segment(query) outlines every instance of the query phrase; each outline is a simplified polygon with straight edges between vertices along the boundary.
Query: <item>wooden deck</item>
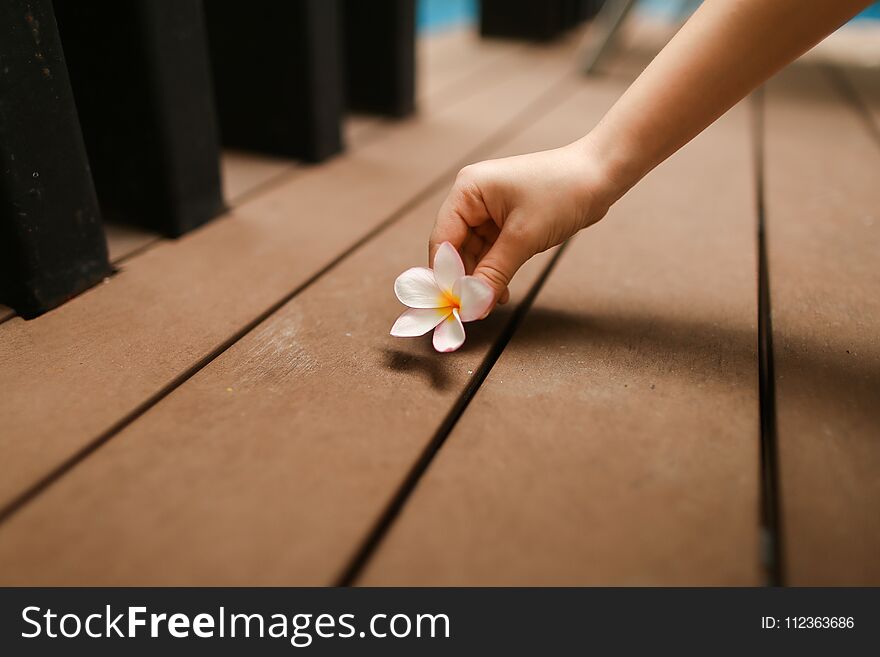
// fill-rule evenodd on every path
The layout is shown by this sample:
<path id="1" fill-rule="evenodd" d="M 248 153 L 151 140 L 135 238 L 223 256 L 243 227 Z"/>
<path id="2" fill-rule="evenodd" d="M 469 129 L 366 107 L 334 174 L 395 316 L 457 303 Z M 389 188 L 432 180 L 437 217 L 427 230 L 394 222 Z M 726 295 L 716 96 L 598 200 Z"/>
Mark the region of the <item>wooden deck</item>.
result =
<path id="1" fill-rule="evenodd" d="M 625 197 L 601 224 L 526 265 L 513 284 L 511 303 L 471 329 L 466 347 L 451 355 L 435 355 L 428 340 L 394 340 L 387 331 L 400 310 L 391 286 L 399 271 L 423 262 L 430 223 L 456 171 L 469 161 L 561 145 L 588 130 L 641 70 L 644 52 L 617 55 L 605 76 L 585 80 L 574 71 L 578 34 L 551 47 L 479 40 L 465 31 L 424 38 L 420 44 L 419 115 L 401 123 L 354 116 L 347 125 L 347 154 L 317 166 L 230 152 L 222 163 L 229 214 L 176 241 L 117 226 L 107 232 L 118 274 L 54 311 L 30 322 L 0 312 L 0 585 L 655 584 L 689 585 L 880 584 L 880 105 L 880 76 L 812 63 L 787 70 L 705 132 Z M 762 245 L 769 282 L 759 299 Z"/>

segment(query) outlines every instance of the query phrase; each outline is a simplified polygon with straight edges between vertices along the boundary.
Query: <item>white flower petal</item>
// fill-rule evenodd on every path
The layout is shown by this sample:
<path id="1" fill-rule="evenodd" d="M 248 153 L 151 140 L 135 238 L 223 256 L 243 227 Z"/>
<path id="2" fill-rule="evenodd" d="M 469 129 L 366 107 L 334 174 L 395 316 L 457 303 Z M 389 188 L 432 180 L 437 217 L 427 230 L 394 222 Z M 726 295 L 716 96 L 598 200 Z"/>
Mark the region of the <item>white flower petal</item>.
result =
<path id="1" fill-rule="evenodd" d="M 460 317 L 463 322 L 468 322 L 480 319 L 487 313 L 494 299 L 493 290 L 483 281 L 473 276 L 464 276 L 454 283 L 453 294 L 460 302 Z"/>
<path id="2" fill-rule="evenodd" d="M 430 269 L 422 267 L 415 267 L 405 271 L 396 279 L 394 287 L 397 298 L 404 304 L 412 308 L 436 308 L 448 306 L 449 302 L 436 284 L 434 274 Z"/>
<path id="3" fill-rule="evenodd" d="M 458 310 L 454 309 L 452 313 L 438 325 L 433 334 L 433 344 L 435 349 L 440 352 L 449 352 L 457 350 L 465 341 L 465 331 L 459 316 Z"/>
<path id="4" fill-rule="evenodd" d="M 440 246 L 434 257 L 433 268 L 435 279 L 438 286 L 443 291 L 451 293 L 454 285 L 457 280 L 465 275 L 465 269 L 461 258 L 456 249 L 448 242 L 444 242 Z"/>
<path id="5" fill-rule="evenodd" d="M 396 337 L 414 337 L 423 335 L 434 328 L 452 314 L 452 308 L 411 308 L 400 315 L 391 329 L 390 334 Z"/>

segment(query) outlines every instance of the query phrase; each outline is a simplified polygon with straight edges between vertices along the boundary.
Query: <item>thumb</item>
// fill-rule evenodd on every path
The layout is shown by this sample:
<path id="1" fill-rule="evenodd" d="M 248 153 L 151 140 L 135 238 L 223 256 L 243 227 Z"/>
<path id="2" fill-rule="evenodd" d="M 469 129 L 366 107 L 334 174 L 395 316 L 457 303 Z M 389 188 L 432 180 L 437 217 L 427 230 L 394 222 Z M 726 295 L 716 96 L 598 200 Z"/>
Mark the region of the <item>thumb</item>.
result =
<path id="1" fill-rule="evenodd" d="M 499 300 L 503 303 L 509 295 L 507 289 L 513 277 L 520 268 L 533 254 L 521 237 L 502 230 L 494 244 L 476 266 L 473 275 L 488 284 L 493 291 L 494 297 L 493 307 Z"/>

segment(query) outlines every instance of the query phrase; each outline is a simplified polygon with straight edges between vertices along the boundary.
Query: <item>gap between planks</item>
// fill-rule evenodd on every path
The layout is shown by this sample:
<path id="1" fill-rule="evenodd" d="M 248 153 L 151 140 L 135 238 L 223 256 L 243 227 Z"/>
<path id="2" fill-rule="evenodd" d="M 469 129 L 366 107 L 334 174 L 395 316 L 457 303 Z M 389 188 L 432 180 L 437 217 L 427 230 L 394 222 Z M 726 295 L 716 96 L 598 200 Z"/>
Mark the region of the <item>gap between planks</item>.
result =
<path id="1" fill-rule="evenodd" d="M 769 82 L 765 89 L 764 176 L 769 285 L 772 301 L 774 365 L 783 567 L 783 581 L 790 585 L 867 585 L 880 583 L 880 523 L 877 509 L 880 502 L 880 443 L 877 439 L 880 416 L 880 307 L 876 291 L 880 286 L 876 255 L 880 250 L 880 190 L 876 183 L 880 152 L 864 107 L 837 78 L 814 66 L 793 66 Z"/>
<path id="2" fill-rule="evenodd" d="M 766 236 L 765 190 L 764 181 L 765 162 L 764 143 L 764 92 L 762 87 L 750 97 L 753 125 L 752 135 L 753 141 L 756 197 L 758 265 L 758 365 L 760 412 L 761 476 L 761 512 L 762 528 L 760 554 L 766 577 L 766 583 L 770 586 L 783 586 L 782 539 L 780 521 L 778 446 L 771 304 Z"/>

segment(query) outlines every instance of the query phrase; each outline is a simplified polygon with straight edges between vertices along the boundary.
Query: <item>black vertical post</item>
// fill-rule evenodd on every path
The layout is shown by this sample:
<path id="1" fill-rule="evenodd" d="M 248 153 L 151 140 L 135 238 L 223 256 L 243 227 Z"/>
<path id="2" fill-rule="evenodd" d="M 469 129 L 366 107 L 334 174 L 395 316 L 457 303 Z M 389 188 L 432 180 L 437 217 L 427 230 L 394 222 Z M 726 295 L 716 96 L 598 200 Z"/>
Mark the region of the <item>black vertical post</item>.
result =
<path id="1" fill-rule="evenodd" d="M 564 29 L 568 29 L 577 25 L 580 21 L 580 0 L 563 0 L 563 25 Z"/>
<path id="2" fill-rule="evenodd" d="M 482 36 L 515 38 L 527 40 L 542 41 L 550 40 L 560 35 L 566 28 L 566 0 L 481 0 L 480 29 Z"/>
<path id="3" fill-rule="evenodd" d="M 353 110 L 399 117 L 409 114 L 415 110 L 415 0 L 343 0 L 346 98 L 348 107 Z"/>
<path id="4" fill-rule="evenodd" d="M 580 12 L 580 19 L 583 21 L 591 19 L 598 13 L 604 3 L 604 0 L 579 0 Z"/>
<path id="5" fill-rule="evenodd" d="M 319 161 L 341 151 L 342 80 L 339 3 L 335 0 L 206 0 L 205 5 L 218 112 L 224 145 L 313 161 Z"/>
<path id="6" fill-rule="evenodd" d="M 106 217 L 148 227 L 175 237 L 202 224 L 223 211 L 219 164 L 219 142 L 214 109 L 201 0 L 55 0 L 58 21 L 99 199 Z"/>
<path id="7" fill-rule="evenodd" d="M 598 11 L 604 0 L 565 0 L 566 4 L 566 19 L 565 21 L 567 29 L 575 27 L 583 22 L 593 18 Z"/>
<path id="8" fill-rule="evenodd" d="M 0 4 L 0 301 L 14 308 L 22 317 L 33 318 L 102 280 L 110 271 L 100 216 L 50 0 L 3 0 Z"/>

